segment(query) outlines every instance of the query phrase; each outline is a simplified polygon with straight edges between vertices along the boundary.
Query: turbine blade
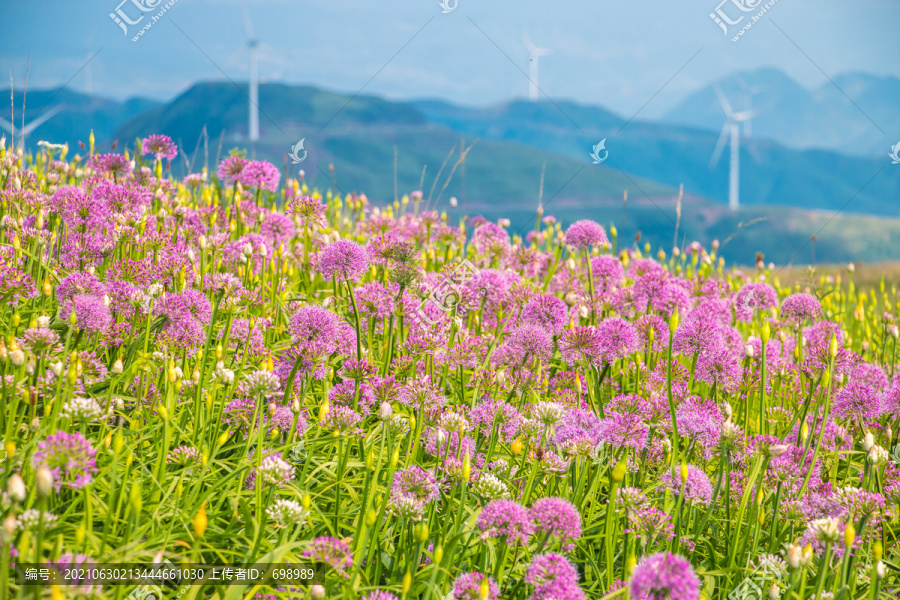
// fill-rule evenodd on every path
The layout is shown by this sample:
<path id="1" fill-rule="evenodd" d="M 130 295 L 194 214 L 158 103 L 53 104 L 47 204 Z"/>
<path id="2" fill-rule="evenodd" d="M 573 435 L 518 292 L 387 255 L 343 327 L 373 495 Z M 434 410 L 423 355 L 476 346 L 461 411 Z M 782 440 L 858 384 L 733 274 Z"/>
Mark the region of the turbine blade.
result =
<path id="1" fill-rule="evenodd" d="M 733 112 L 732 108 L 727 98 L 724 94 L 717 81 L 714 85 L 714 89 L 719 101 L 722 108 L 726 115 L 730 118 Z"/>
<path id="2" fill-rule="evenodd" d="M 523 43 L 527 48 L 529 52 L 533 54 L 537 49 L 527 32 L 522 34 Z"/>
<path id="3" fill-rule="evenodd" d="M 726 137 L 729 131 L 729 123 L 726 122 L 722 129 L 710 162 L 709 167 L 712 168 L 716 165 L 721 156 L 724 146 Z"/>
<path id="4" fill-rule="evenodd" d="M 248 42 L 254 39 L 254 35 L 252 23 L 248 7 L 247 6 L 246 0 L 242 0 L 241 4 L 243 21 L 245 32 Z"/>
<path id="5" fill-rule="evenodd" d="M 759 114 L 759 111 L 754 109 L 731 114 L 731 120 L 740 122 L 750 120 Z"/>
<path id="6" fill-rule="evenodd" d="M 0 127 L 13 135 L 15 127 L 8 121 L 0 116 Z"/>
<path id="7" fill-rule="evenodd" d="M 22 134 L 27 136 L 29 134 L 35 129 L 62 110 L 63 106 L 61 105 L 57 105 L 45 112 L 44 114 L 28 123 L 23 129 Z"/>
<path id="8" fill-rule="evenodd" d="M 232 67 L 244 53 L 248 48 L 248 44 L 243 44 L 237 51 L 232 54 L 223 66 L 223 70 L 226 70 Z"/>

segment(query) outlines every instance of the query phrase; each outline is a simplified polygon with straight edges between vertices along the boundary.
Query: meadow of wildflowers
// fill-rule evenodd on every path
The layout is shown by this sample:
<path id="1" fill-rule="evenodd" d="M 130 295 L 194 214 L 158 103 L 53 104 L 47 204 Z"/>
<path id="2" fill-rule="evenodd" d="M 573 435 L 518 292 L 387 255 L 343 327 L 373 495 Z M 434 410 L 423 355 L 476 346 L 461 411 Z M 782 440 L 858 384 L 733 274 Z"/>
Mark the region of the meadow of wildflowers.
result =
<path id="1" fill-rule="evenodd" d="M 783 289 L 765 266 L 727 271 L 714 243 L 671 252 L 622 244 L 614 230 L 587 219 L 565 226 L 542 214 L 524 237 L 478 217 L 450 219 L 421 205 L 421 194 L 379 207 L 360 196 L 310 190 L 269 163 L 231 155 L 215 169 L 174 180 L 166 166 L 177 150 L 166 136 L 150 136 L 122 155 L 44 145 L 35 155 L 0 148 L 0 429 L 3 435 L 0 561 L 3 598 L 129 597 L 130 587 L 110 584 L 26 585 L 14 577 L 15 564 L 294 564 L 314 566 L 315 581 L 276 587 L 245 581 L 190 586 L 178 592 L 182 598 L 550 599 L 897 598 L 900 590 L 897 510 L 900 503 L 900 450 L 892 452 L 900 409 L 900 373 L 895 371 L 900 303 L 895 289 L 855 289 L 852 282 L 824 281 L 813 289 Z"/>

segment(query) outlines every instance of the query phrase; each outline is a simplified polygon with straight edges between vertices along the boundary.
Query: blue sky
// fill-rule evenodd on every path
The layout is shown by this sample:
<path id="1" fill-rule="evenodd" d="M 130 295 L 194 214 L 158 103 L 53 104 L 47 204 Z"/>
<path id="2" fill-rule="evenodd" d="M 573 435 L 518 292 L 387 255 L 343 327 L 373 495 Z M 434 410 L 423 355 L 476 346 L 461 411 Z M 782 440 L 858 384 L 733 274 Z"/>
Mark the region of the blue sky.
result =
<path id="1" fill-rule="evenodd" d="M 477 106 L 527 95 L 528 55 L 522 40 L 523 32 L 552 53 L 540 59 L 539 86 L 548 96 L 604 105 L 629 117 L 640 110 L 641 118 L 657 117 L 699 86 L 737 70 L 776 66 L 809 88 L 841 73 L 855 70 L 900 77 L 900 57 L 894 28 L 900 23 L 900 4 L 894 0 L 778 0 L 738 42 L 732 42 L 709 17 L 720 0 L 612 2 L 608 0 L 459 0 L 454 10 L 444 15 L 437 0 L 332 0 L 247 0 L 257 38 L 269 47 L 261 64 L 261 78 L 319 85 L 339 91 L 372 93 L 397 99 L 434 97 Z M 233 58 L 245 40 L 240 1 L 234 0 L 179 0 L 135 43 L 129 36 L 150 20 L 148 16 L 125 35 L 109 16 L 122 0 L 90 0 L 83 2 L 0 0 L 5 27 L 0 46 L 0 67 L 6 79 L 10 71 L 18 88 L 24 80 L 28 55 L 33 54 L 28 86 L 46 87 L 64 84 L 85 92 L 90 84 L 94 93 L 117 98 L 139 95 L 168 100 L 197 80 L 247 78 L 246 58 Z M 161 5 L 145 14 L 154 15 L 164 3 L 159 0 L 127 0 L 120 8 L 134 20 L 140 13 L 132 1 Z M 733 3 L 766 4 L 760 0 L 727 0 L 721 9 L 733 19 L 742 14 Z M 97 52 L 88 69 L 83 65 Z"/>

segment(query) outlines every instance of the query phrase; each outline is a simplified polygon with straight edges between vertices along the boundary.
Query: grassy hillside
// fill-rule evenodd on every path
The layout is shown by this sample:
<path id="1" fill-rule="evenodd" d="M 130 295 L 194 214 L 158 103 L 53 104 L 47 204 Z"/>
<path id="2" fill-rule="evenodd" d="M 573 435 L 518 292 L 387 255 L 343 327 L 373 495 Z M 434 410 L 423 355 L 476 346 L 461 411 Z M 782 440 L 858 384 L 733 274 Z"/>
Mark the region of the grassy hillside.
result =
<path id="1" fill-rule="evenodd" d="M 444 125 L 464 134 L 520 143 L 566 155 L 578 159 L 587 158 L 593 144 L 605 138 L 610 157 L 604 164 L 675 187 L 682 183 L 688 193 L 726 203 L 729 170 L 727 151 L 712 169 L 709 164 L 718 138 L 718 131 L 624 119 L 600 108 L 564 101 L 535 103 L 519 101 L 482 109 L 465 109 L 439 101 L 423 101 L 414 103 L 433 122 Z M 741 203 L 747 205 L 778 205 L 837 210 L 852 199 L 848 211 L 899 216 L 895 201 L 900 195 L 900 169 L 892 168 L 886 156 L 877 158 L 852 157 L 824 150 L 793 150 L 773 142 L 754 138 L 741 143 Z"/>

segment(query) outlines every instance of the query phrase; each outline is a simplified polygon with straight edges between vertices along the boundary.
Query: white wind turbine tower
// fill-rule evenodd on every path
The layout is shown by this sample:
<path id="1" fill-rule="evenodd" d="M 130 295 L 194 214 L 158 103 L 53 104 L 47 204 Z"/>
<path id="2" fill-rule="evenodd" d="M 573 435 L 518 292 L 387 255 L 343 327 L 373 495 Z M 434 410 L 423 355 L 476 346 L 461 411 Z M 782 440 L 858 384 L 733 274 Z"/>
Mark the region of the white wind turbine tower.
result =
<path id="1" fill-rule="evenodd" d="M 258 60 L 259 43 L 254 34 L 249 12 L 246 2 L 241 2 L 246 39 L 246 46 L 249 62 L 249 117 L 248 130 L 250 142 L 254 147 L 259 138 L 259 117 L 258 94 L 259 77 Z"/>
<path id="2" fill-rule="evenodd" d="M 17 129 L 15 124 L 3 118 L 0 118 L 0 128 L 10 133 L 11 137 L 15 139 L 16 147 L 24 150 L 25 146 L 25 137 L 42 124 L 62 110 L 63 105 L 58 105 L 49 109 L 40 116 L 24 125 L 24 127 Z"/>
<path id="3" fill-rule="evenodd" d="M 523 41 L 529 53 L 529 78 L 530 82 L 529 89 L 529 99 L 532 101 L 537 101 L 539 92 L 538 81 L 538 57 L 547 55 L 551 52 L 548 49 L 536 47 L 526 32 L 523 36 Z"/>
<path id="4" fill-rule="evenodd" d="M 726 136 L 730 137 L 729 203 L 729 208 L 733 211 L 739 209 L 739 165 L 740 143 L 740 123 L 749 121 L 756 114 L 749 110 L 735 113 L 720 87 L 716 83 L 715 90 L 726 117 L 726 120 L 717 143 L 710 164 L 710 169 L 719 161 L 724 145 Z"/>

